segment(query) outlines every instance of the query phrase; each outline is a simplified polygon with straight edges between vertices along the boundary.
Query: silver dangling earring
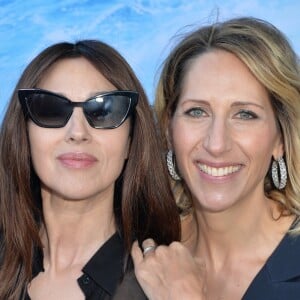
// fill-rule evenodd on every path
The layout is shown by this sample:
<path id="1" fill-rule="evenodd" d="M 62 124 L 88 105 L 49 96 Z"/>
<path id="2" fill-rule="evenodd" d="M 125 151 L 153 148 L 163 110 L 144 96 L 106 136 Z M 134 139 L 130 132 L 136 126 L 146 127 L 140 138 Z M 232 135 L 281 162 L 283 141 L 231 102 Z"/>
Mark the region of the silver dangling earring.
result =
<path id="1" fill-rule="evenodd" d="M 277 160 L 273 160 L 272 165 L 272 179 L 274 184 L 276 188 L 280 190 L 284 188 L 286 188 L 285 187 L 287 183 L 287 170 L 285 162 L 282 156 L 276 161 Z M 279 173 L 278 170 L 278 165 L 279 167 Z M 279 179 L 280 176 L 280 181 Z"/>
<path id="2" fill-rule="evenodd" d="M 167 163 L 167 165 L 169 173 L 173 180 L 177 181 L 181 180 L 180 176 L 177 173 L 175 169 L 175 160 L 173 158 L 173 154 L 172 150 L 169 150 L 167 154 L 167 159 L 166 157 Z"/>

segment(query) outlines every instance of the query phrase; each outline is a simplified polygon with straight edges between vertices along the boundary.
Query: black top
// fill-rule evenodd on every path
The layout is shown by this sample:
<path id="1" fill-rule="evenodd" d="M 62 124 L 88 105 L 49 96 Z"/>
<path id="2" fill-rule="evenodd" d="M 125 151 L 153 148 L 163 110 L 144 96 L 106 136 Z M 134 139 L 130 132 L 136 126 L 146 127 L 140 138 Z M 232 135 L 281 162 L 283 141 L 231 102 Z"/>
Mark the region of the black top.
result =
<path id="1" fill-rule="evenodd" d="M 300 300 L 300 237 L 298 234 L 297 236 L 287 233 L 268 259 L 262 268 L 256 276 L 248 288 L 242 299 L 245 300 L 282 300 L 286 299 L 291 300 Z"/>
<path id="2" fill-rule="evenodd" d="M 82 269 L 83 275 L 77 280 L 79 285 L 87 300 L 95 300 L 110 299 L 114 293 L 123 276 L 124 247 L 123 242 L 118 233 L 116 233 L 105 242 Z M 33 270 L 33 278 L 39 273 L 43 271 L 43 255 L 41 251 L 37 251 L 34 259 Z M 26 294 L 25 300 L 30 300 L 30 297 Z"/>

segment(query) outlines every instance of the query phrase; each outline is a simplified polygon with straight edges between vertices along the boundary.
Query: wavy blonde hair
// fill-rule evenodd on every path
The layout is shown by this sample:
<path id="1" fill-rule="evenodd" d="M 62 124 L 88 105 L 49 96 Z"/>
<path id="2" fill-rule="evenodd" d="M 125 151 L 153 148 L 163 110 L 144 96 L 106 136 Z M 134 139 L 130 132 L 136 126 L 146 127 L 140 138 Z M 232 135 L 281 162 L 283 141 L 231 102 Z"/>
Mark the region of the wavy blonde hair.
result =
<path id="1" fill-rule="evenodd" d="M 282 212 L 300 215 L 300 141 L 299 137 L 300 131 L 300 82 L 299 61 L 297 56 L 284 34 L 271 24 L 263 20 L 249 17 L 231 19 L 224 22 L 218 22 L 211 25 L 202 27 L 186 35 L 170 53 L 163 66 L 156 93 L 155 107 L 166 150 L 168 146 L 167 135 L 169 122 L 175 111 L 181 91 L 183 80 L 188 69 L 193 60 L 202 54 L 215 49 L 224 50 L 236 55 L 249 69 L 268 92 L 283 138 L 288 175 L 288 181 L 286 187 L 279 191 L 273 187 L 269 171 L 265 178 L 265 194 L 272 199 L 282 203 Z M 174 192 L 177 202 L 183 213 L 189 212 L 192 206 L 189 192 L 183 181 L 173 183 Z M 300 232 L 300 228 L 296 228 L 296 232 Z"/>

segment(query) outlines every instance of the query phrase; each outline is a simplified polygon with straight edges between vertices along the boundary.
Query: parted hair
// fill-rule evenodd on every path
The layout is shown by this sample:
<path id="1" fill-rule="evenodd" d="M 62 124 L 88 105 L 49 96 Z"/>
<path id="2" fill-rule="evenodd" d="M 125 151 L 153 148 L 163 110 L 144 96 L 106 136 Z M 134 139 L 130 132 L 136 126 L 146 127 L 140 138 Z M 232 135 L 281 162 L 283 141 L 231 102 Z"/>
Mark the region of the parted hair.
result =
<path id="1" fill-rule="evenodd" d="M 287 165 L 288 175 L 288 181 L 286 187 L 282 190 L 276 190 L 272 183 L 269 171 L 265 178 L 265 194 L 282 204 L 282 211 L 300 215 L 300 130 L 300 83 L 299 60 L 290 43 L 283 33 L 270 23 L 263 20 L 251 17 L 235 18 L 201 27 L 185 35 L 169 54 L 163 65 L 156 93 L 155 108 L 163 137 L 165 150 L 168 146 L 167 136 L 168 126 L 177 106 L 186 72 L 195 59 L 205 52 L 216 50 L 224 50 L 236 55 L 249 69 L 260 83 L 264 86 L 268 93 L 283 139 L 285 152 L 284 157 Z M 173 182 L 176 200 L 182 211 L 187 213 L 191 208 L 191 199 L 186 185 L 182 182 Z M 300 231 L 297 227 L 295 231 Z"/>
<path id="2" fill-rule="evenodd" d="M 42 247 L 39 235 L 40 226 L 43 221 L 40 194 L 40 183 L 32 166 L 30 154 L 30 147 L 27 130 L 27 122 L 21 110 L 16 91 L 21 88 L 35 88 L 51 66 L 61 59 L 84 57 L 109 81 L 119 90 L 133 90 L 139 92 L 139 98 L 135 113 L 132 117 L 131 143 L 129 156 L 122 172 L 115 186 L 114 210 L 117 226 L 124 239 L 126 252 L 128 257 L 133 241 L 137 239 L 140 243 L 146 238 L 150 237 L 160 244 L 168 244 L 180 238 L 180 226 L 177 208 L 173 199 L 166 169 L 162 159 L 161 145 L 156 131 L 153 113 L 141 84 L 126 61 L 115 49 L 100 41 L 92 40 L 83 40 L 75 43 L 63 42 L 48 47 L 33 59 L 26 68 L 20 78 L 10 100 L 2 123 L 0 141 L 0 232 L 1 236 L 0 261 L 0 299 L 22 299 L 26 287 L 32 278 L 32 266 L 34 253 Z"/>

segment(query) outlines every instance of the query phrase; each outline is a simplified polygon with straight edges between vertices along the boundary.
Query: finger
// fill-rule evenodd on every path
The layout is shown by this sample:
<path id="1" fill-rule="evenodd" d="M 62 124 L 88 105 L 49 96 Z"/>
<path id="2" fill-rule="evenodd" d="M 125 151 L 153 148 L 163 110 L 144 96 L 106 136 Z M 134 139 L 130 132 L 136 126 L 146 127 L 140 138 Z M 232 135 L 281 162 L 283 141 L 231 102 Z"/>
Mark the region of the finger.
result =
<path id="1" fill-rule="evenodd" d="M 139 246 L 137 241 L 135 241 L 132 246 L 131 253 L 131 255 L 133 260 L 134 266 L 138 265 L 139 264 L 143 261 L 143 254 Z"/>
<path id="2" fill-rule="evenodd" d="M 156 244 L 154 240 L 149 238 L 149 239 L 144 240 L 142 244 L 143 250 L 143 255 L 145 258 L 146 254 L 148 254 L 155 251 L 156 247 Z"/>
<path id="3" fill-rule="evenodd" d="M 144 240 L 142 244 L 143 249 L 148 248 L 146 247 L 156 246 L 156 244 L 154 240 L 150 238 L 149 238 L 145 240 Z"/>
<path id="4" fill-rule="evenodd" d="M 156 248 L 157 247 L 153 245 L 151 246 L 145 247 L 143 251 L 143 255 L 145 258 L 146 254 L 148 254 L 154 252 Z"/>

